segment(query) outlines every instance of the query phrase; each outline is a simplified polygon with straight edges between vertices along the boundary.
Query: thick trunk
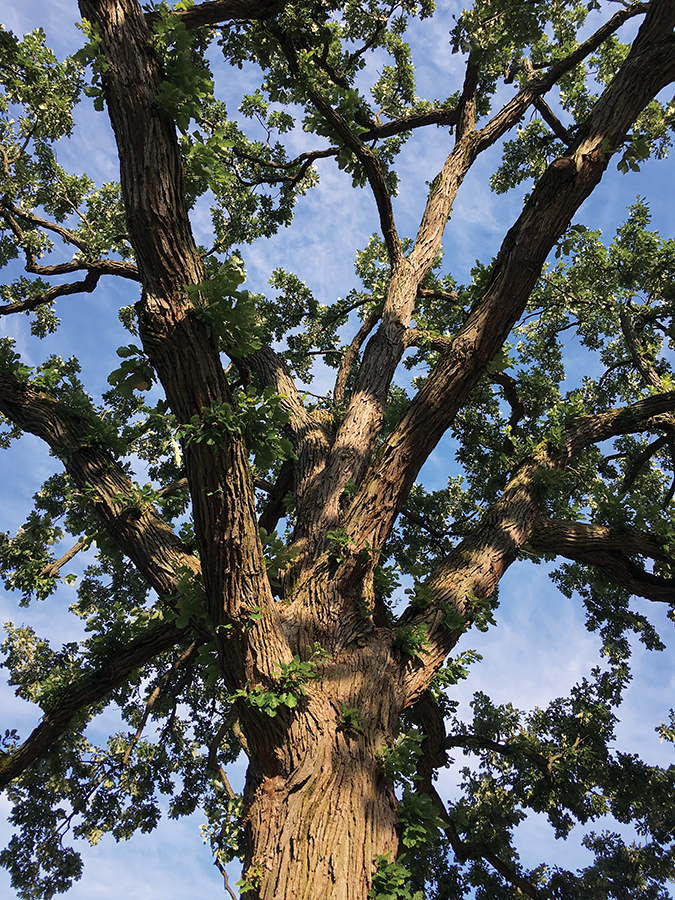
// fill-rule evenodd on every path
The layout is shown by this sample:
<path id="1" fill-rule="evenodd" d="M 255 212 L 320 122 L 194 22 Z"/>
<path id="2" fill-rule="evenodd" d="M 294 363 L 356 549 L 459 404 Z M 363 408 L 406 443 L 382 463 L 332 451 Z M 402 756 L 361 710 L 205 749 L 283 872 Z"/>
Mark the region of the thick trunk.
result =
<path id="1" fill-rule="evenodd" d="M 249 713 L 247 729 L 252 757 L 245 791 L 248 850 L 244 877 L 257 888 L 246 897 L 269 900 L 367 900 L 377 857 L 389 853 L 394 859 L 398 848 L 396 801 L 390 780 L 386 776 L 377 752 L 392 741 L 393 729 L 400 707 L 382 665 L 377 673 L 368 665 L 366 674 L 350 668 L 346 660 L 328 663 L 322 682 L 307 687 L 307 695 L 297 708 L 270 719 L 262 713 Z M 368 650 L 355 650 L 358 656 L 369 656 Z"/>

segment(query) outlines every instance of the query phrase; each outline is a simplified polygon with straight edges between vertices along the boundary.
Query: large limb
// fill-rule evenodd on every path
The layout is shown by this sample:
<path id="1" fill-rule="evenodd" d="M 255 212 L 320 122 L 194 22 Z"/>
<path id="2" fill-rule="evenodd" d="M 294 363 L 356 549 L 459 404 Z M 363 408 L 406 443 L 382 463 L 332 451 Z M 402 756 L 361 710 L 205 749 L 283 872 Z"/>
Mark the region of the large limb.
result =
<path id="1" fill-rule="evenodd" d="M 298 534 L 305 536 L 308 530 L 304 519 L 309 513 L 310 504 L 315 501 L 314 487 L 324 470 L 326 459 L 330 449 L 330 437 L 326 427 L 307 411 L 293 379 L 289 375 L 283 359 L 269 347 L 262 347 L 246 358 L 246 362 L 254 372 L 260 384 L 273 387 L 276 393 L 280 395 L 280 403 L 289 417 L 287 426 L 297 459 L 293 463 L 294 497 L 299 519 Z M 308 547 L 304 539 L 295 548 L 300 553 Z"/>
<path id="2" fill-rule="evenodd" d="M 481 301 L 475 308 L 376 457 L 344 524 L 358 548 L 366 543 L 377 549 L 382 546 L 424 461 L 439 441 L 523 311 L 546 258 L 558 238 L 563 234 L 575 212 L 599 183 L 610 159 L 603 147 L 618 147 L 643 106 L 675 77 L 675 43 L 672 37 L 675 8 L 663 0 L 652 4 L 627 59 L 590 114 L 581 135 L 567 157 L 553 162 L 533 191 L 520 217 L 507 235 L 493 267 L 492 276 Z"/>
<path id="3" fill-rule="evenodd" d="M 425 583 L 425 595 L 433 599 L 425 609 L 413 604 L 402 613 L 400 623 L 426 626 L 430 648 L 414 671 L 407 670 L 403 674 L 408 702 L 414 703 L 427 687 L 433 674 L 467 628 L 475 612 L 476 605 L 493 593 L 503 575 L 525 545 L 535 545 L 540 527 L 545 534 L 540 518 L 541 504 L 545 490 L 545 473 L 567 466 L 576 454 L 584 448 L 617 435 L 656 430 L 664 417 L 670 417 L 675 409 L 675 392 L 668 392 L 619 409 L 581 418 L 564 431 L 559 447 L 543 446 L 538 454 L 524 461 L 515 472 L 500 498 L 484 515 L 472 532 L 441 561 Z M 655 560 L 666 560 L 664 552 L 649 536 L 627 533 L 628 553 L 648 554 Z M 577 534 L 586 536 L 583 546 L 586 553 L 592 552 L 592 525 L 585 531 L 582 525 Z M 656 598 L 657 589 L 668 588 L 672 602 L 672 586 L 652 582 L 654 599 L 669 599 L 663 592 Z M 650 579 L 641 579 L 640 583 L 645 589 Z M 562 535 L 557 531 L 557 539 L 562 543 Z"/>
<path id="4" fill-rule="evenodd" d="M 456 143 L 431 187 L 414 246 L 407 258 L 401 259 L 390 249 L 392 272 L 379 327 L 366 346 L 349 407 L 338 432 L 324 478 L 331 487 L 314 528 L 319 535 L 334 527 L 339 517 L 341 495 L 347 481 L 361 482 L 370 461 L 381 426 L 389 386 L 408 342 L 407 334 L 420 285 L 440 252 L 443 233 L 457 193 L 467 173 L 481 152 L 490 147 L 517 123 L 531 105 L 553 87 L 561 76 L 590 54 L 636 10 L 623 9 L 567 57 L 559 61 L 545 74 L 533 75 L 515 97 L 480 129 L 476 130 L 476 91 L 480 69 L 479 58 L 472 56 L 468 60 L 462 93 L 456 109 Z M 536 278 L 524 286 L 525 295 L 515 294 L 512 298 L 515 322 Z M 507 320 L 508 326 L 492 354 L 485 361 L 476 356 L 474 362 L 481 372 L 514 323 Z M 502 297 L 491 305 L 487 322 L 496 326 L 495 308 L 501 309 Z M 530 266 L 521 258 L 509 268 L 508 278 L 522 264 Z M 557 231 L 543 250 L 542 262 L 558 235 Z M 388 220 L 382 217 L 383 202 L 379 201 L 384 236 Z M 394 521 L 385 517 L 382 524 L 389 529 Z M 351 145 L 363 138 L 351 135 Z M 407 493 L 414 478 L 401 489 Z M 373 498 L 369 493 L 363 500 L 369 504 Z M 552 171 L 558 176 L 558 167 L 554 164 Z M 448 426 L 444 424 L 435 441 Z M 501 289 L 508 290 L 506 280 Z M 375 547 L 370 537 L 363 535 Z"/>
<path id="5" fill-rule="evenodd" d="M 649 559 L 673 564 L 674 560 L 665 553 L 662 546 L 649 534 L 633 529 L 614 529 L 596 524 L 562 520 L 540 520 L 532 532 L 529 543 L 536 552 L 556 554 L 579 563 L 600 569 L 613 580 L 632 594 L 654 601 L 675 604 L 675 579 L 662 577 L 649 572 L 631 557 L 640 556 Z"/>
<path id="6" fill-rule="evenodd" d="M 130 242 L 134 250 L 143 288 L 142 298 L 137 307 L 142 344 L 165 390 L 168 401 L 179 423 L 187 423 L 205 409 L 232 403 L 232 397 L 220 361 L 217 345 L 186 294 L 185 285 L 201 284 L 206 275 L 192 235 L 185 197 L 181 156 L 173 121 L 156 106 L 163 75 L 152 48 L 151 31 L 137 0 L 80 0 L 80 12 L 100 30 L 102 51 L 109 65 L 102 82 L 119 154 L 122 192 Z M 240 643 L 227 642 L 220 631 L 221 657 L 231 683 L 241 683 L 256 676 L 261 664 L 271 673 L 274 661 L 290 659 L 288 648 L 279 630 L 259 538 L 253 490 L 244 439 L 224 434 L 221 446 L 216 451 L 205 443 L 188 442 L 185 448 L 186 471 L 191 490 L 196 538 L 203 572 L 207 611 L 214 627 L 242 618 L 252 606 L 260 609 L 264 617 L 252 632 L 265 631 L 265 653 L 256 658 L 248 631 Z"/>
<path id="7" fill-rule="evenodd" d="M 74 413 L 50 395 L 40 391 L 3 370 L 0 374 L 0 412 L 23 431 L 33 434 L 46 442 L 54 454 L 61 459 L 69 475 L 100 518 L 108 533 L 160 597 L 169 597 L 176 593 L 178 569 L 183 568 L 199 572 L 199 562 L 192 554 L 187 553 L 180 540 L 151 504 L 138 506 L 135 485 L 97 438 L 95 417 L 88 419 Z"/>

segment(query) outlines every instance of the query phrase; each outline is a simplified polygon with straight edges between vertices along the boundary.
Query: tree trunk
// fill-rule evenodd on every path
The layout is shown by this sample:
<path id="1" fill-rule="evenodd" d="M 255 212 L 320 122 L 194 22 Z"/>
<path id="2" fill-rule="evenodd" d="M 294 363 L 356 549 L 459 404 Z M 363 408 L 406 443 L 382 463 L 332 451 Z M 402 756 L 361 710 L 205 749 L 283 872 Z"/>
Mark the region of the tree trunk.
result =
<path id="1" fill-rule="evenodd" d="M 381 664 L 376 670 L 376 656 L 369 648 L 357 648 L 328 663 L 323 681 L 308 685 L 298 708 L 281 712 L 274 719 L 248 709 L 246 727 L 251 755 L 245 794 L 245 824 L 249 847 L 243 877 L 257 889 L 244 896 L 265 900 L 366 900 L 378 856 L 389 853 L 394 860 L 398 848 L 396 798 L 381 761 L 381 750 L 392 743 L 394 725 L 401 706 L 393 692 L 391 676 Z"/>

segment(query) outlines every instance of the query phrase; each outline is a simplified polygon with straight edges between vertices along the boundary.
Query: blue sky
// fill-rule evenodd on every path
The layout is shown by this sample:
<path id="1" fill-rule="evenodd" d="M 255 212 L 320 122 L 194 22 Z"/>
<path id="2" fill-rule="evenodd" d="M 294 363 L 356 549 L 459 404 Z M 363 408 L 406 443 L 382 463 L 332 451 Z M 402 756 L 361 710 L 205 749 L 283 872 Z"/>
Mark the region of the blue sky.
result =
<path id="1" fill-rule="evenodd" d="M 482 689 L 498 702 L 510 701 L 522 708 L 545 705 L 554 697 L 563 695 L 598 662 L 599 641 L 585 630 L 581 601 L 565 599 L 551 586 L 545 566 L 518 565 L 502 581 L 498 626 L 485 634 L 471 633 L 464 647 L 476 648 L 485 657 L 455 694 L 466 714 L 473 691 Z M 322 184 L 300 203 L 293 228 L 243 251 L 252 290 L 265 290 L 272 270 L 279 265 L 296 272 L 324 303 L 346 294 L 354 284 L 353 259 L 377 227 L 374 204 L 367 191 L 353 191 L 349 180 L 327 160 L 320 166 Z M 185 821 L 162 823 L 157 831 L 120 845 L 105 837 L 94 851 L 84 845 L 85 875 L 68 896 L 76 900 L 106 900 L 123 896 L 131 900 L 150 900 L 220 896 L 222 881 L 200 839 L 198 814 Z M 115 348 L 129 341 L 117 319 L 117 308 L 135 301 L 138 287 L 106 278 L 95 294 L 61 299 L 58 310 L 64 324 L 56 335 L 40 343 L 29 335 L 26 319 L 0 319 L 0 336 L 11 335 L 31 365 L 55 352 L 65 357 L 76 354 L 82 363 L 84 383 L 93 394 L 105 389 L 107 373 L 115 366 Z M 675 635 L 662 610 L 645 600 L 635 604 L 657 624 L 668 651 L 656 655 L 637 645 L 633 659 L 634 680 L 619 714 L 618 742 L 623 749 L 641 754 L 646 761 L 666 765 L 674 762 L 671 745 L 661 744 L 653 728 L 667 718 L 675 687 Z M 497 164 L 494 154 L 478 161 L 461 190 L 447 232 L 446 263 L 459 281 L 467 278 L 476 258 L 488 263 L 518 212 L 522 194 L 493 195 L 487 181 Z M 613 169 L 575 218 L 611 237 L 638 193 L 650 199 L 654 227 L 664 235 L 675 236 L 675 210 L 672 202 L 673 162 L 649 162 L 640 174 L 621 175 Z M 32 494 L 53 470 L 51 458 L 38 440 L 28 436 L 0 458 L 2 494 L 0 529 L 14 531 L 28 514 Z M 403 190 L 394 205 L 401 233 L 414 235 L 424 200 L 424 184 L 435 176 L 450 146 L 446 130 L 432 129 L 407 144 L 399 168 Z M 59 148 L 59 161 L 75 173 L 85 159 L 87 172 L 99 182 L 118 179 L 110 129 L 104 115 L 95 113 L 85 99 L 77 111 L 78 128 L 72 141 Z M 74 50 L 82 41 L 73 24 L 79 17 L 75 0 L 26 1 L 5 5 L 0 17 L 18 35 L 40 25 L 59 56 Z M 39 633 L 53 636 L 54 643 L 76 637 L 78 626 L 65 614 L 76 589 L 65 586 L 58 596 L 27 610 L 18 608 L 16 596 L 0 590 L 1 621 L 32 624 Z M 422 24 L 413 27 L 412 36 L 422 49 L 425 68 L 419 71 L 419 95 L 449 94 L 461 77 L 461 63 L 448 52 L 446 27 L 429 33 Z M 587 856 L 573 836 L 566 843 L 556 842 L 531 819 L 522 826 L 523 862 L 534 865 L 544 859 L 573 868 L 584 864 Z M 24 737 L 37 722 L 32 710 L 3 685 L 0 689 L 0 728 L 16 727 Z M 431 489 L 441 487 L 455 467 L 448 440 L 434 451 L 421 476 Z M 451 796 L 463 758 L 458 753 L 457 766 L 441 773 L 439 784 Z M 230 94 L 251 86 L 249 74 L 230 73 Z M 4 798 L 0 800 L 0 844 L 10 836 L 4 820 L 9 806 Z M 193 223 L 200 239 L 206 232 L 209 218 L 199 210 Z M 5 870 L 0 869 L 0 896 L 13 896 Z M 312 389 L 319 393 L 327 386 L 320 371 Z M 459 11 L 458 3 L 439 3 L 449 13 Z M 299 149 L 305 149 L 301 132 L 291 138 Z"/>

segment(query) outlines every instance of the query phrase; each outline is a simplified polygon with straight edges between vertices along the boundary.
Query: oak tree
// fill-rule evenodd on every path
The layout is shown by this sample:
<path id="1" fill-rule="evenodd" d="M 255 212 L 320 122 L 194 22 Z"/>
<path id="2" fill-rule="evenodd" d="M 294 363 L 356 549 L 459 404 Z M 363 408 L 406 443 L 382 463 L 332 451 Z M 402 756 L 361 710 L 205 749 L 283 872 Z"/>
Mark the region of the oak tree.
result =
<path id="1" fill-rule="evenodd" d="M 60 305 L 111 275 L 131 287 L 119 316 L 132 336 L 109 362 L 109 391 L 94 397 L 79 380 L 77 360 L 52 356 L 31 368 L 8 337 L 0 341 L 0 400 L 5 446 L 27 432 L 47 443 L 55 464 L 22 528 L 0 542 L 4 584 L 29 604 L 75 580 L 83 638 L 58 649 L 27 626 L 9 624 L 4 646 L 10 683 L 41 712 L 32 734 L 3 733 L 0 779 L 14 805 L 15 836 L 1 857 L 21 898 L 52 897 L 79 877 L 82 863 L 64 836 L 125 838 L 156 826 L 163 794 L 174 817 L 202 808 L 217 867 L 242 859 L 241 892 L 266 900 L 342 898 L 664 898 L 675 875 L 675 774 L 613 747 L 616 710 L 629 679 L 630 637 L 658 649 L 662 640 L 630 598 L 674 605 L 675 386 L 673 380 L 675 244 L 651 231 L 647 201 L 638 200 L 609 243 L 574 218 L 610 166 L 626 172 L 667 153 L 675 113 L 662 94 L 675 77 L 675 2 L 478 1 L 448 24 L 430 0 L 218 0 L 140 5 L 136 0 L 78 0 L 84 48 L 59 62 L 38 30 L 22 38 L 0 30 L 0 260 L 10 274 L 1 288 L 1 316 L 27 316 L 37 338 L 56 331 Z M 525 712 L 476 694 L 471 724 L 459 719 L 451 690 L 472 659 L 466 634 L 498 618 L 498 585 L 507 568 L 532 560 L 559 560 L 554 576 L 563 594 L 580 593 L 605 655 L 589 676 L 546 708 Z M 375 205 L 380 230 L 356 256 L 357 283 L 346 298 L 316 298 L 297 272 L 276 269 L 265 294 L 245 289 L 247 244 L 274 238 L 324 172 L 336 165 Z M 501 194 L 525 182 L 528 193 L 495 258 L 478 263 L 469 284 L 458 284 L 442 263 L 442 240 L 453 241 L 452 206 L 467 174 L 487 150 L 503 147 L 491 187 Z M 547 816 L 558 838 L 607 814 L 636 828 L 638 838 L 590 831 L 584 839 L 595 860 L 574 873 L 549 860 L 530 870 L 519 859 L 513 830 L 530 811 Z M 81 99 L 110 118 L 119 158 L 119 185 L 62 169 L 57 155 Z M 440 130 L 448 154 L 439 172 L 430 171 L 417 234 L 401 234 L 395 214 L 401 152 Z M 407 30 L 413 20 L 418 33 L 446 28 L 445 52 L 461 63 L 462 77 L 435 98 L 419 99 Z M 430 453 L 451 434 L 461 470 L 442 490 L 427 491 L 417 478 Z M 441 798 L 434 774 L 465 751 L 461 794 Z M 103 747 L 94 745 L 87 725 L 112 705 L 123 723 Z M 565 383 L 570 335 L 595 357 L 594 369 Z M 229 74 L 242 67 L 258 77 L 258 88 L 232 100 Z M 197 244 L 190 216 L 211 207 L 212 244 Z M 226 767 L 243 752 L 249 761 L 243 795 L 231 788 Z M 318 398 L 307 389 L 318 362 L 334 372 L 331 390 Z M 675 739 L 674 722 L 660 728 L 665 741 Z"/>

